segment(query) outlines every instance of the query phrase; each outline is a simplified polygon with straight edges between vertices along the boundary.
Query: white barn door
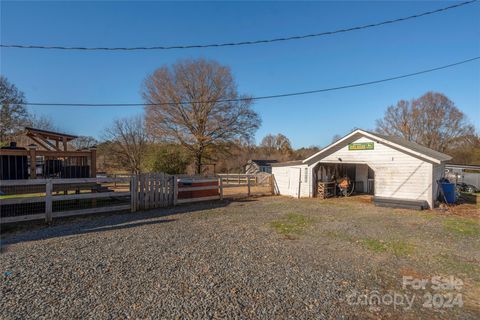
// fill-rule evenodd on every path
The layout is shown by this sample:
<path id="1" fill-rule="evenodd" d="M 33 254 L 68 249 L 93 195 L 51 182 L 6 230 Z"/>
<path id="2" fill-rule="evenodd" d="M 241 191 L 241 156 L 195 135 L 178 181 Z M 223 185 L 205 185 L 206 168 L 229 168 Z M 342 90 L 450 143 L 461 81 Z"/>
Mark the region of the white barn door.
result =
<path id="1" fill-rule="evenodd" d="M 289 195 L 293 196 L 298 198 L 300 194 L 300 184 L 301 172 L 301 168 L 290 168 L 289 171 Z"/>

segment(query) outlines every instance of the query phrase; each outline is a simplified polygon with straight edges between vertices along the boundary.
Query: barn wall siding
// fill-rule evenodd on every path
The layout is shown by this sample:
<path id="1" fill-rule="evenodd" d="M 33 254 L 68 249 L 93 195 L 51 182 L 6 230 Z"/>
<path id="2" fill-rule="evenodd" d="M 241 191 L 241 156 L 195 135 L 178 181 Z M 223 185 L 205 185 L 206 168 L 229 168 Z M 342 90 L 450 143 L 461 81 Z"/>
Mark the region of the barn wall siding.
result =
<path id="1" fill-rule="evenodd" d="M 373 141 L 367 137 L 362 137 L 354 141 L 355 143 L 374 142 L 374 150 L 348 150 L 348 145 L 346 145 L 335 152 L 323 158 L 320 162 L 327 163 L 355 163 L 366 164 L 374 170 L 375 174 L 375 196 L 417 200 L 426 200 L 432 207 L 432 164 L 400 151 L 384 144 Z"/>
<path id="2" fill-rule="evenodd" d="M 312 197 L 314 193 L 314 177 L 313 170 L 318 163 L 330 163 L 363 164 L 367 165 L 375 172 L 375 196 L 413 200 L 426 200 L 430 207 L 434 207 L 438 192 L 437 180 L 444 176 L 444 164 L 434 164 L 416 156 L 394 148 L 366 137 L 361 137 L 351 142 L 357 143 L 374 142 L 374 150 L 348 150 L 348 143 L 340 144 L 333 149 L 331 154 L 307 165 L 282 166 L 272 168 L 276 183 L 278 193 L 283 195 L 298 196 L 292 193 L 291 180 L 292 170 L 301 169 L 300 197 Z M 364 181 L 364 187 L 366 188 L 367 167 L 363 167 L 357 174 L 358 179 Z M 309 168 L 306 182 L 304 168 Z"/>
<path id="3" fill-rule="evenodd" d="M 289 168 L 291 168 L 286 166 L 284 167 L 272 167 L 272 174 L 274 175 L 275 191 L 277 194 L 284 195 L 289 195 L 288 189 L 289 187 Z"/>
<path id="4" fill-rule="evenodd" d="M 307 165 L 297 165 L 295 166 L 290 166 L 272 167 L 272 173 L 274 176 L 275 184 L 275 188 L 277 193 L 283 195 L 287 195 L 291 196 L 298 197 L 298 190 L 300 190 L 300 197 L 310 197 L 310 188 L 311 178 L 309 177 L 308 181 L 304 182 L 304 171 L 306 167 L 308 169 Z M 292 181 L 292 176 L 299 176 L 301 181 Z"/>

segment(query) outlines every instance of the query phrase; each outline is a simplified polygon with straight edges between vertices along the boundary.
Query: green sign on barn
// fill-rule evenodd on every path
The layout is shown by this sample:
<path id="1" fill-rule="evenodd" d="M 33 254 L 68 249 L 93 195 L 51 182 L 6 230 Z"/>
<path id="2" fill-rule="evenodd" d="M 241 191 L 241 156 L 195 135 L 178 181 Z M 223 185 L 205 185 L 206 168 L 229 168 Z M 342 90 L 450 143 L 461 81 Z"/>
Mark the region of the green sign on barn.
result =
<path id="1" fill-rule="evenodd" d="M 373 150 L 374 148 L 374 142 L 366 142 L 364 143 L 352 143 L 348 145 L 348 150 Z"/>

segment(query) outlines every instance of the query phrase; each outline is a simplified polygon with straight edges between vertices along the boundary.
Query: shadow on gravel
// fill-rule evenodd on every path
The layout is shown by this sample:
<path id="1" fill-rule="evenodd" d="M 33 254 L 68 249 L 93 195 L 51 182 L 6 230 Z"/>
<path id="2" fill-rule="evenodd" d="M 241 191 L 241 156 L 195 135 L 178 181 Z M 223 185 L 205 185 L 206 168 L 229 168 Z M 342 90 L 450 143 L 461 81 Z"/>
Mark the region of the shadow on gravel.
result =
<path id="1" fill-rule="evenodd" d="M 173 218 L 165 219 L 165 217 L 224 207 L 229 205 L 233 201 L 226 200 L 222 201 L 197 203 L 168 208 L 164 208 L 134 213 L 113 213 L 65 218 L 55 219 L 50 226 L 46 225 L 44 221 L 40 221 L 2 226 L 1 252 L 5 251 L 7 245 L 25 242 L 90 233 L 109 231 L 163 223 L 174 222 L 178 219 Z"/>

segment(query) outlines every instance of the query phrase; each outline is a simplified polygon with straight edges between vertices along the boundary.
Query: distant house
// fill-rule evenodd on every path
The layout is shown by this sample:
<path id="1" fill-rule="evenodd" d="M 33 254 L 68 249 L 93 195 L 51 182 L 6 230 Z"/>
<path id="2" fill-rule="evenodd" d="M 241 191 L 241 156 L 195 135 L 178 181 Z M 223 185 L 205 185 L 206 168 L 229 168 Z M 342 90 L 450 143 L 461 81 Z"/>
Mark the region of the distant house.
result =
<path id="1" fill-rule="evenodd" d="M 270 173 L 272 172 L 272 167 L 271 165 L 279 162 L 276 160 L 249 160 L 245 166 L 245 173 L 248 174 L 256 174 L 261 172 Z"/>

